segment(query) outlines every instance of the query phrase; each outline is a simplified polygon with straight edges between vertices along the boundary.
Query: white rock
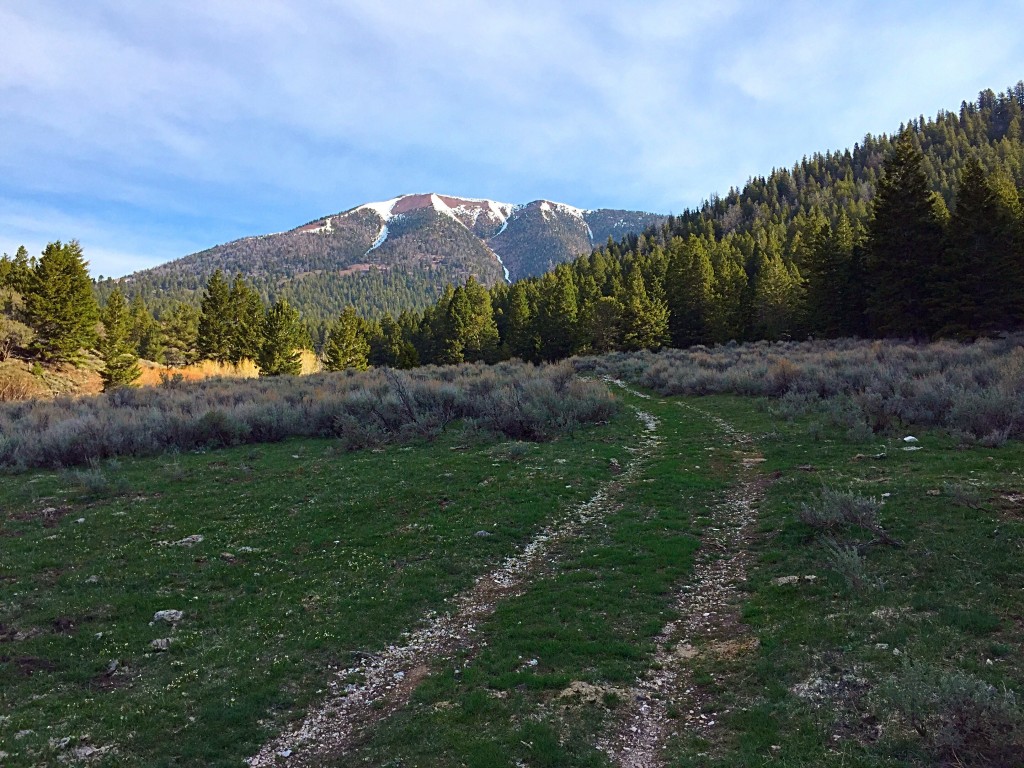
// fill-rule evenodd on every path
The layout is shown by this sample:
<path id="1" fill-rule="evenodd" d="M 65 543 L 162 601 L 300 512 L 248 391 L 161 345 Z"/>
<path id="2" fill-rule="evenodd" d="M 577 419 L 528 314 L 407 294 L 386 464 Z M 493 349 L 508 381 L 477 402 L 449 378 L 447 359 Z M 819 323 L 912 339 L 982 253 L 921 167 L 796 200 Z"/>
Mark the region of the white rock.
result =
<path id="1" fill-rule="evenodd" d="M 172 638 L 158 638 L 151 641 L 150 647 L 156 651 L 161 652 L 169 650 L 172 642 Z"/>
<path id="2" fill-rule="evenodd" d="M 907 443 L 914 443 L 919 442 L 917 438 L 913 436 L 907 436 L 903 438 L 903 441 Z"/>
<path id="3" fill-rule="evenodd" d="M 153 622 L 165 621 L 171 623 L 176 623 L 182 620 L 184 611 L 173 609 L 164 610 L 158 611 L 154 614 Z"/>

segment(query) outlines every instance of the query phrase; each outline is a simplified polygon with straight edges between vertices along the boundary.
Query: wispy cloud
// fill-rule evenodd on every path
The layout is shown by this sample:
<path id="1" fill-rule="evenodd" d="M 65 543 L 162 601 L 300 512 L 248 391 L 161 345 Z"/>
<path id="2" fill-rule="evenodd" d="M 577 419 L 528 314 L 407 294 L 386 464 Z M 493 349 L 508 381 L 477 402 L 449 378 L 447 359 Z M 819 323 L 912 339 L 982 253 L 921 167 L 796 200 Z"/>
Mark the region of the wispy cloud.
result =
<path id="1" fill-rule="evenodd" d="M 872 7 L 846 0 L 825 4 L 791 0 L 767 5 L 741 0 L 694 6 L 661 0 L 636 5 L 602 0 L 581 6 L 530 0 L 513 4 L 444 0 L 432 3 L 310 0 L 208 0 L 202 3 L 37 0 L 0 9 L 0 197 L 17 203 L 18 215 L 32 215 L 41 232 L 0 214 L 0 248 L 12 249 L 29 233 L 33 242 L 78 236 L 88 247 L 97 273 L 134 268 L 245 234 L 277 230 L 372 199 L 430 189 L 519 201 L 548 196 L 577 204 L 675 211 L 813 151 L 845 147 L 866 133 L 893 130 L 902 119 L 956 105 L 982 87 L 1005 87 L 1021 77 L 1013 39 L 1024 20 L 1020 3 L 909 3 Z"/>

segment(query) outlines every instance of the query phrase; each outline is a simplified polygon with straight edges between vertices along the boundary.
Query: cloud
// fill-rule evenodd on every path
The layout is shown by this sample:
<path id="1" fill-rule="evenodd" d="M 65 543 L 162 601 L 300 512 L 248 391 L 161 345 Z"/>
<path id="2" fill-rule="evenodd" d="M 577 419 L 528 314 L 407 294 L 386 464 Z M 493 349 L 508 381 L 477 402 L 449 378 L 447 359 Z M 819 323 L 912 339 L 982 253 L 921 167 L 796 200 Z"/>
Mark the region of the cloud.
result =
<path id="1" fill-rule="evenodd" d="M 1014 34 L 1024 20 L 1020 4 L 891 4 L 880 8 L 844 0 L 825 5 L 795 0 L 766 5 L 743 0 L 693 6 L 659 0 L 636 5 L 600 0 L 581 6 L 532 0 L 511 4 L 442 0 L 428 4 L 371 0 L 254 0 L 242 8 L 232 0 L 199 3 L 36 0 L 0 9 L 0 194 L 39 214 L 59 212 L 104 238 L 99 246 L 112 253 L 166 254 L 176 247 L 200 247 L 247 234 L 284 229 L 320 215 L 403 192 L 434 190 L 517 201 L 553 196 L 577 205 L 676 210 L 816 151 L 847 147 L 866 133 L 892 130 L 909 116 L 956 105 L 983 87 L 1002 88 L 1018 79 Z M 12 241 L 17 233 L 0 219 L 0 239 Z"/>

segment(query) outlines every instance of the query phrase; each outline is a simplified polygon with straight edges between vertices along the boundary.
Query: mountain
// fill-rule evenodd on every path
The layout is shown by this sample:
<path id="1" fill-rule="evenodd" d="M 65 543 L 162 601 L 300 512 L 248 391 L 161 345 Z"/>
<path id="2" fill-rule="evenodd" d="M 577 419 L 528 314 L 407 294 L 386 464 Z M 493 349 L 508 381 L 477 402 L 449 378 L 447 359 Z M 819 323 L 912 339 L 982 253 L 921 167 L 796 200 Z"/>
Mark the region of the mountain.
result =
<path id="1" fill-rule="evenodd" d="M 422 309 L 433 302 L 447 283 L 462 283 L 471 274 L 486 285 L 537 275 L 592 250 L 594 246 L 660 224 L 666 217 L 648 213 L 613 210 L 586 210 L 541 199 L 524 205 L 428 193 L 404 195 L 382 202 L 369 203 L 313 221 L 286 232 L 242 238 L 103 285 L 100 294 L 118 284 L 130 296 L 141 292 L 153 308 L 177 299 L 194 300 L 216 268 L 231 276 L 239 272 L 252 282 L 265 299 L 286 298 L 313 323 L 336 316 L 346 304 L 369 316 L 406 309 Z"/>

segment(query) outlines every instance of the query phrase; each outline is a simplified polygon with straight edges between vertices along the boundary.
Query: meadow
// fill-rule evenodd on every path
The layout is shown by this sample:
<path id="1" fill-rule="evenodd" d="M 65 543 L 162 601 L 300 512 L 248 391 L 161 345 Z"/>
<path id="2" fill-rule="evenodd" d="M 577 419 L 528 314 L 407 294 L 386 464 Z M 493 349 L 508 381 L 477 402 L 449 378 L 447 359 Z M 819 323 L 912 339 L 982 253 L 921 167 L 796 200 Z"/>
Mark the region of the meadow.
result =
<path id="1" fill-rule="evenodd" d="M 786 766 L 1017 765 L 1024 748 L 1024 717 L 1017 697 L 1023 680 L 1024 450 L 1020 438 L 1021 349 L 1005 340 L 970 345 L 833 342 L 739 346 L 576 360 L 575 367 L 466 367 L 251 382 L 183 382 L 77 404 L 60 401 L 0 416 L 8 469 L 0 484 L 0 749 L 4 765 L 201 765 L 562 766 L 657 765 Z M 10 423 L 66 435 L 82 420 L 132 427 L 160 406 L 149 395 L 167 398 L 167 412 L 199 421 L 214 407 L 232 427 L 192 442 L 86 443 L 78 461 L 11 442 Z M 365 699 L 356 727 L 335 741 L 301 740 L 303 724 L 371 688 L 375 669 L 386 669 L 392 686 Z M 459 642 L 416 650 L 422 631 L 470 616 Z M 265 432 L 253 414 L 269 411 L 292 429 Z M 636 723 L 658 738 L 646 745 L 628 735 Z"/>

